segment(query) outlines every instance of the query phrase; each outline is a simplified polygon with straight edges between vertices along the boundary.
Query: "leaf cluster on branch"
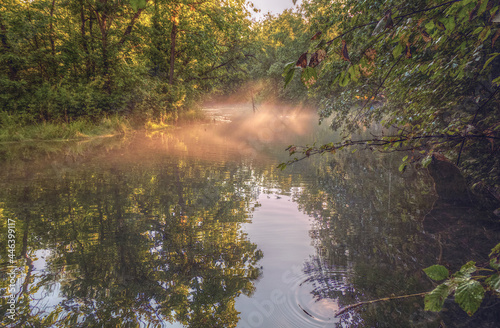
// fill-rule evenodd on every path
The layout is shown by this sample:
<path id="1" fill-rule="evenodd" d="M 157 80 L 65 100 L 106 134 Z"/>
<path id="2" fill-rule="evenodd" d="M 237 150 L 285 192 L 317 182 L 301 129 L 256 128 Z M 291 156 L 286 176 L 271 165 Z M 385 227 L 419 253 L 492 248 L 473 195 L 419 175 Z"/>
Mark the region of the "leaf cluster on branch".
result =
<path id="1" fill-rule="evenodd" d="M 374 148 L 382 147 L 387 150 L 413 149 L 422 147 L 422 140 L 428 140 L 426 148 L 420 149 L 430 153 L 440 146 L 456 162 L 468 169 L 479 152 L 493 174 L 500 174 L 500 163 L 496 158 L 500 149 L 496 140 L 500 137 L 500 62 L 497 56 L 500 52 L 497 40 L 500 35 L 500 5 L 492 0 L 462 0 L 442 1 L 438 0 L 402 1 L 352 1 L 332 2 L 320 0 L 303 1 L 302 12 L 310 24 L 311 41 L 298 62 L 292 61 L 284 67 L 285 86 L 299 73 L 310 94 L 322 99 L 319 107 L 320 121 L 330 120 L 333 129 L 342 131 L 344 139 L 334 149 L 361 144 L 350 140 L 353 133 L 363 127 L 376 123 L 387 129 L 397 129 L 401 140 L 391 141 L 391 137 L 377 136 L 363 142 Z M 304 157 L 333 150 L 328 145 L 296 147 L 294 153 L 301 151 Z M 320 51 L 326 54 L 318 64 L 315 55 Z"/>

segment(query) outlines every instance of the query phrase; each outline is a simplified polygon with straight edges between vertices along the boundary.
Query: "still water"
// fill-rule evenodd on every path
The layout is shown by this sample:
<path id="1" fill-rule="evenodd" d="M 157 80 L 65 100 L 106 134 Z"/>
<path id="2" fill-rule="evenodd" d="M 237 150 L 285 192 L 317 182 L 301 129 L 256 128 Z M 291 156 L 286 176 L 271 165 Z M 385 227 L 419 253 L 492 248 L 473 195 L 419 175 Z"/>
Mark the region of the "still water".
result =
<path id="1" fill-rule="evenodd" d="M 475 209 L 461 208 L 462 218 L 452 210 L 453 224 L 442 223 L 439 229 L 426 229 L 426 222 L 437 198 L 432 181 L 424 169 L 411 168 L 402 174 L 397 170 L 404 154 L 379 154 L 363 151 L 353 153 L 349 150 L 300 162 L 281 171 L 275 167 L 289 157 L 284 150 L 288 145 L 330 141 L 336 136 L 325 127 L 318 127 L 316 117 L 306 111 L 283 108 L 263 108 L 254 115 L 250 108 L 208 108 L 214 122 L 173 128 L 165 131 L 139 132 L 125 137 L 96 139 L 81 142 L 4 144 L 0 146 L 1 290 L 1 323 L 8 327 L 410 327 L 472 327 L 480 316 L 487 317 L 480 326 L 495 326 L 497 318 L 478 312 L 472 321 L 450 302 L 441 314 L 424 312 L 422 297 L 376 303 L 359 307 L 336 317 L 341 308 L 362 301 L 429 291 L 433 286 L 421 269 L 439 263 L 455 269 L 472 257 L 481 262 L 498 240 L 495 230 L 469 223 L 484 215 Z M 9 257 L 8 244 L 14 244 L 15 257 Z M 11 299 L 15 300 L 13 318 L 8 311 Z"/>

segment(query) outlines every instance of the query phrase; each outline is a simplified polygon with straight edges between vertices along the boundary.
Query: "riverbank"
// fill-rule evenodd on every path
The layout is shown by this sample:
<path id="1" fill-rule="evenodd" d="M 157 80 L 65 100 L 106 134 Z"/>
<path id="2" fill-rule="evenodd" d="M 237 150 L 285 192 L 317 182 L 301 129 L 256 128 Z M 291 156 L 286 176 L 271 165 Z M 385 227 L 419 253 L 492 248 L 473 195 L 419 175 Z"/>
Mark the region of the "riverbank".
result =
<path id="1" fill-rule="evenodd" d="M 60 141 L 77 140 L 122 135 L 138 130 L 158 130 L 168 128 L 180 123 L 185 123 L 208 120 L 205 114 L 202 110 L 193 109 L 184 111 L 177 114 L 155 119 L 147 119 L 139 115 L 127 116 L 116 115 L 104 116 L 97 120 L 86 117 L 74 119 L 69 122 L 61 121 L 46 121 L 34 124 L 22 124 L 22 118 L 4 113 L 0 114 L 0 142 L 43 141 Z"/>

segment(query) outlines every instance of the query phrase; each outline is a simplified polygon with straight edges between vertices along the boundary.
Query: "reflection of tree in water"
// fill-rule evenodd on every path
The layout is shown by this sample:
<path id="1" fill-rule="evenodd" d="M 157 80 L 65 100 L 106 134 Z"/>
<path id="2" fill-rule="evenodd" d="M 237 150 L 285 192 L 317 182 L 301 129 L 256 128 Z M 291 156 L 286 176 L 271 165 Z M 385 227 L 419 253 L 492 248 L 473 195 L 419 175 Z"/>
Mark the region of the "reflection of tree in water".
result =
<path id="1" fill-rule="evenodd" d="M 432 181 L 423 170 L 409 170 L 402 175 L 397 169 L 400 155 L 394 154 L 379 156 L 365 152 L 359 152 L 354 155 L 340 153 L 327 164 L 322 163 L 317 167 L 318 176 L 309 189 L 295 196 L 301 210 L 315 218 L 310 233 L 318 253 L 305 264 L 305 272 L 313 283 L 314 288 L 312 292 L 316 299 L 328 298 L 338 300 L 340 306 L 345 306 L 359 302 L 391 296 L 418 293 L 432 288 L 422 271 L 425 267 L 437 263 L 440 258 L 439 236 L 422 232 L 422 219 L 432 206 L 435 196 L 432 190 Z M 357 316 L 353 319 L 357 325 L 370 327 L 376 325 L 404 327 L 420 324 L 438 325 L 439 317 L 423 311 L 423 300 L 418 298 L 380 303 L 357 309 Z M 462 254 L 460 260 L 467 258 L 468 254 Z"/>
<path id="2" fill-rule="evenodd" d="M 158 324 L 164 321 L 177 321 L 190 327 L 234 327 L 238 320 L 238 312 L 234 309 L 235 298 L 242 293 L 250 295 L 254 288 L 252 281 L 259 277 L 260 270 L 257 264 L 263 253 L 240 230 L 241 224 L 248 221 L 254 201 L 252 189 L 247 182 L 251 173 L 229 164 L 210 165 L 205 163 L 182 162 L 178 164 L 163 163 L 146 169 L 132 165 L 112 167 L 108 170 L 76 169 L 59 178 L 38 178 L 30 180 L 24 185 L 11 185 L 1 195 L 5 216 L 18 219 L 18 233 L 27 235 L 24 245 L 33 258 L 37 250 L 48 249 L 50 253 L 44 272 L 29 270 L 26 280 L 27 287 L 18 303 L 18 326 L 34 325 L 47 326 L 51 325 L 96 327 L 107 326 L 136 326 L 140 323 Z M 46 291 L 59 285 L 64 301 L 52 311 L 52 316 L 46 317 L 42 303 L 37 302 Z"/>

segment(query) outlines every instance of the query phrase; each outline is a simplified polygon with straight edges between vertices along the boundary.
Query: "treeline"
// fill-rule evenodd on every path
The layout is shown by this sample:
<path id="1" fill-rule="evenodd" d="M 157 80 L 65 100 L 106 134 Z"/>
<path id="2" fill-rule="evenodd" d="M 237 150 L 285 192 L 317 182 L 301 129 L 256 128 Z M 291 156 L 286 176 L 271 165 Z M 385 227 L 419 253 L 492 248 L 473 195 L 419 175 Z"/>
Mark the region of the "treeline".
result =
<path id="1" fill-rule="evenodd" d="M 232 85 L 242 80 L 246 64 L 254 58 L 252 47 L 250 14 L 243 0 L 222 1 L 218 0 L 189 1 L 185 0 L 4 0 L 0 6 L 0 110 L 3 116 L 14 115 L 26 124 L 58 120 L 67 121 L 77 117 L 98 117 L 110 113 L 128 114 L 138 112 L 145 117 L 159 117 L 175 114 L 179 108 L 187 107 L 202 94 Z"/>

